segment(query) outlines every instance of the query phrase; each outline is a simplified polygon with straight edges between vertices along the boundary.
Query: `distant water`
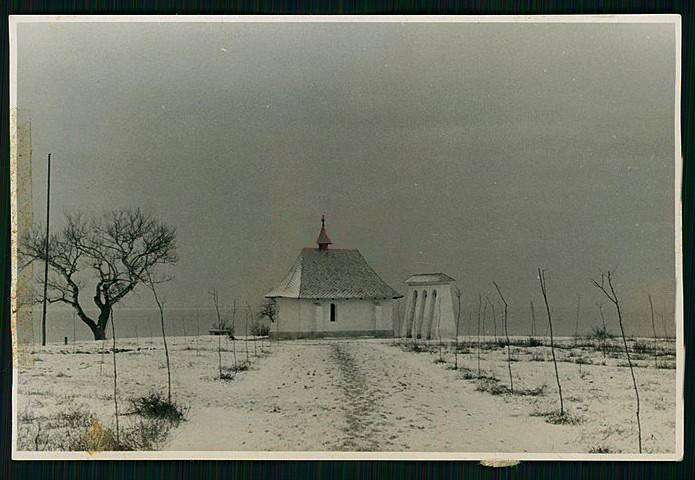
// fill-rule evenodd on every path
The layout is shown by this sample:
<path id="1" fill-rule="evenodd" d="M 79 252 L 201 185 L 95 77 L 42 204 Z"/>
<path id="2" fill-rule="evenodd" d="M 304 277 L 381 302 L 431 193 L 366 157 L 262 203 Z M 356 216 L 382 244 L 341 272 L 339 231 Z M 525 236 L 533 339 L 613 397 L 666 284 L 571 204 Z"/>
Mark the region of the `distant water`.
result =
<path id="1" fill-rule="evenodd" d="M 191 309 L 171 309 L 165 310 L 165 327 L 167 335 L 174 336 L 205 334 L 217 324 L 217 315 L 214 309 Z M 161 336 L 159 311 L 155 309 L 120 309 L 116 308 L 113 313 L 115 328 L 117 337 L 140 337 Z M 73 342 L 73 334 L 76 341 L 93 340 L 93 335 L 89 327 L 80 320 L 72 310 L 48 310 L 47 315 L 47 342 L 63 342 L 66 336 L 69 342 Z M 40 343 L 41 337 L 41 308 L 34 308 L 33 315 L 34 338 L 36 343 Z M 237 335 L 244 335 L 246 316 L 245 310 L 237 309 L 235 321 L 235 327 Z M 225 309 L 220 311 L 222 319 L 231 323 L 232 315 L 231 310 Z M 253 321 L 268 324 L 268 319 L 260 320 L 249 315 L 248 320 L 249 335 Z M 107 328 L 107 337 L 111 338 L 111 324 Z M 95 314 L 89 311 L 91 318 L 96 318 Z"/>
<path id="2" fill-rule="evenodd" d="M 217 323 L 216 311 L 212 308 L 188 309 L 165 309 L 165 325 L 167 334 L 171 336 L 196 335 L 198 330 L 202 336 Z M 155 309 L 123 309 L 115 308 L 114 315 L 117 337 L 147 337 L 160 335 L 159 311 Z M 48 310 L 47 321 L 47 332 L 48 342 L 63 342 L 66 336 L 71 343 L 74 334 L 75 341 L 93 340 L 92 331 L 69 310 Z M 642 312 L 631 312 L 627 310 L 626 315 L 626 329 L 628 335 L 652 337 L 651 321 L 649 314 Z M 576 310 L 570 309 L 566 311 L 558 309 L 553 312 L 554 332 L 556 336 L 573 336 L 576 326 Z M 526 336 L 530 335 L 531 321 L 530 311 L 518 311 L 510 309 L 508 330 L 510 336 Z M 599 312 L 595 311 L 582 311 L 580 315 L 579 330 L 580 335 L 588 335 L 592 329 L 600 324 Z M 462 312 L 459 331 L 461 335 L 476 334 L 477 328 L 477 311 L 470 309 L 466 312 Z M 666 330 L 671 338 L 675 333 L 675 325 L 672 312 L 662 324 L 660 317 L 656 319 L 657 336 L 663 336 Z M 537 311 L 535 324 L 536 336 L 548 335 L 548 325 L 545 310 Z M 608 308 L 604 308 L 604 315 L 609 332 L 617 335 L 619 331 L 616 314 Z M 40 342 L 41 307 L 34 307 L 33 314 L 34 338 L 36 343 Z M 238 308 L 235 323 L 236 335 L 244 335 L 246 314 L 244 308 Z M 489 310 L 481 328 L 481 334 L 494 335 L 494 330 L 492 317 Z M 497 312 L 497 333 L 499 337 L 504 334 L 502 316 Z M 231 323 L 232 313 L 231 309 L 221 309 L 220 313 L 223 319 Z M 251 325 L 255 320 L 268 325 L 268 319 L 260 320 L 249 316 L 248 327 L 250 332 Z M 111 337 L 110 324 L 107 330 L 107 338 Z M 404 319 L 403 310 L 399 318 Z"/>

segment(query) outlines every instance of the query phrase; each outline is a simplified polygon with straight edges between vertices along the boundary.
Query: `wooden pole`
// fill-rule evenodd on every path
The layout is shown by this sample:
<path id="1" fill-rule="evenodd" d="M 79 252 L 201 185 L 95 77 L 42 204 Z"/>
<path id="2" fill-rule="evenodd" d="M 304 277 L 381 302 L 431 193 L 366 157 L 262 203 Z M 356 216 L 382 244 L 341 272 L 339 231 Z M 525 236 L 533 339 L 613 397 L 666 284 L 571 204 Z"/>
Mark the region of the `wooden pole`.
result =
<path id="1" fill-rule="evenodd" d="M 51 153 L 48 153 L 47 184 L 46 213 L 46 225 L 44 273 L 43 303 L 42 310 L 42 346 L 46 346 L 46 323 L 47 301 L 47 292 L 49 252 L 49 236 L 50 228 L 49 230 L 50 214 L 50 186 L 51 164 Z"/>

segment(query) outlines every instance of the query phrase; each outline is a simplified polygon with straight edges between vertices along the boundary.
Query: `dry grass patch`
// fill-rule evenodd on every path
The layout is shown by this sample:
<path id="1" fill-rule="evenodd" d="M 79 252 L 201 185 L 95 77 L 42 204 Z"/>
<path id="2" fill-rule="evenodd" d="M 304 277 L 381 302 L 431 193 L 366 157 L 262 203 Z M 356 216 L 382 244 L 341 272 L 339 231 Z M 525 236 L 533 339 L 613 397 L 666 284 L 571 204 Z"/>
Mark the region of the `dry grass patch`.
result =
<path id="1" fill-rule="evenodd" d="M 583 417 L 575 415 L 571 413 L 565 409 L 562 413 L 556 410 L 548 412 L 535 412 L 531 414 L 531 416 L 540 417 L 544 417 L 547 423 L 558 425 L 580 425 L 583 421 Z"/>

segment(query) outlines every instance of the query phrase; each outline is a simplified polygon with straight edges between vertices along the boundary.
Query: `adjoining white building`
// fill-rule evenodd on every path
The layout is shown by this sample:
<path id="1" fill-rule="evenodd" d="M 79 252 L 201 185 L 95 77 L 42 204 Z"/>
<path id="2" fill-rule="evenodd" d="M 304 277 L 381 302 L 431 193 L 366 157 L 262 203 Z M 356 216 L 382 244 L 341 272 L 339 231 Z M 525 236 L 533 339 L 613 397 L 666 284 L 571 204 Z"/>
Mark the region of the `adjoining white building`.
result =
<path id="1" fill-rule="evenodd" d="M 454 338 L 456 334 L 452 290 L 455 279 L 443 273 L 431 273 L 427 274 L 414 274 L 404 281 L 408 286 L 405 318 L 400 329 L 400 336 L 408 338 L 434 339 L 439 338 Z"/>
<path id="2" fill-rule="evenodd" d="M 403 297 L 382 280 L 356 249 L 334 249 L 329 247 L 332 243 L 325 231 L 325 220 L 322 216 L 322 224 L 316 248 L 303 248 L 293 266 L 281 282 L 264 296 L 277 300 L 277 310 L 275 324 L 271 326 L 270 336 L 278 338 L 299 338 L 333 336 L 393 336 L 394 300 Z"/>

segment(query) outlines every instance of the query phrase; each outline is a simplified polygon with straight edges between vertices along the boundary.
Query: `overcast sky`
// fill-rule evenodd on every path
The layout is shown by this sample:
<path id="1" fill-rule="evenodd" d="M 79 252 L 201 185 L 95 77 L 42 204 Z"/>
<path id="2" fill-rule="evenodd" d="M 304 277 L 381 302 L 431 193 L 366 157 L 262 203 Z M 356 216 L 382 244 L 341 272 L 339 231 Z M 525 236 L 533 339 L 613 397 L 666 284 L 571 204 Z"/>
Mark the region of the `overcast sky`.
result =
<path id="1" fill-rule="evenodd" d="M 18 106 L 32 121 L 34 213 L 43 220 L 46 154 L 53 154 L 52 221 L 58 226 L 64 210 L 87 212 L 138 205 L 177 228 L 180 258 L 168 294 L 168 306 L 208 305 L 207 289 L 215 286 L 226 298 L 255 303 L 285 275 L 302 247 L 313 246 L 323 213 L 327 218 L 327 230 L 336 248 L 357 248 L 384 279 L 403 294 L 403 280 L 413 272 L 442 271 L 458 279 L 467 306 L 477 302 L 477 293 L 493 295 L 492 279 L 501 285 L 515 314 L 528 316 L 529 300 L 541 306 L 536 267 L 546 267 L 552 304 L 558 311 L 574 312 L 578 294 L 592 319 L 602 295 L 587 280 L 601 269 L 617 268 L 615 281 L 635 324 L 646 326 L 650 293 L 658 308 L 671 317 L 674 298 L 674 150 L 675 30 L 673 24 L 377 24 L 223 23 L 105 24 L 64 23 L 18 25 Z M 149 295 L 129 299 L 127 306 L 149 306 Z M 569 326 L 575 314 L 560 320 Z"/>

